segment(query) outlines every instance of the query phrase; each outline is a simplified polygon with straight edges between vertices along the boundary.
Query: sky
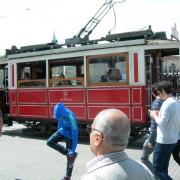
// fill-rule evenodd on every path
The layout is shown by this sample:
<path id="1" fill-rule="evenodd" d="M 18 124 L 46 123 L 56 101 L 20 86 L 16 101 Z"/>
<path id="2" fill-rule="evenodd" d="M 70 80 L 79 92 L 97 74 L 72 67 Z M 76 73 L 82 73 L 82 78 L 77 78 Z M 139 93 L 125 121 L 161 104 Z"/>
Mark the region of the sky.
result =
<path id="1" fill-rule="evenodd" d="M 23 46 L 48 43 L 52 41 L 54 32 L 59 44 L 65 43 L 65 39 L 71 38 L 79 32 L 95 14 L 106 0 L 0 0 L 0 55 L 5 55 L 5 49 L 10 49 L 14 45 L 18 48 Z M 115 5 L 116 25 L 114 29 L 113 28 L 115 24 L 115 17 L 113 11 L 111 9 L 94 30 L 90 36 L 90 39 L 98 39 L 106 36 L 112 28 L 111 34 L 116 33 L 135 31 L 145 28 L 146 30 L 150 24 L 154 32 L 161 31 L 166 31 L 167 37 L 170 38 L 171 33 L 171 29 L 176 22 L 177 29 L 180 33 L 180 15 L 179 11 L 180 5 L 180 0 L 127 0 L 122 3 L 118 3 Z M 114 0 L 116 3 L 118 0 Z"/>

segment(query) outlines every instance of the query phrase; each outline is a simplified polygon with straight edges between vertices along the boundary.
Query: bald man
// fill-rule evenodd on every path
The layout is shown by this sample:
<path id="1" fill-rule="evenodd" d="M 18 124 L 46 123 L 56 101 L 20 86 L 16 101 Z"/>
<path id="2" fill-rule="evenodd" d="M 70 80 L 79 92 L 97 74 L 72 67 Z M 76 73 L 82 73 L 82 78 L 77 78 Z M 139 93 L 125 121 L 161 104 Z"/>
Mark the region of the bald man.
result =
<path id="1" fill-rule="evenodd" d="M 142 180 L 140 179 L 147 180 L 155 180 L 153 175 L 148 168 L 139 162 L 135 161 L 127 156 L 124 150 L 127 146 L 130 132 L 130 122 L 126 115 L 122 111 L 115 109 L 107 109 L 100 112 L 96 117 L 92 125 L 87 127 L 90 134 L 90 146 L 93 153 L 97 157 L 87 163 L 87 173 L 80 180 L 93 180 L 97 179 L 102 180 Z"/>

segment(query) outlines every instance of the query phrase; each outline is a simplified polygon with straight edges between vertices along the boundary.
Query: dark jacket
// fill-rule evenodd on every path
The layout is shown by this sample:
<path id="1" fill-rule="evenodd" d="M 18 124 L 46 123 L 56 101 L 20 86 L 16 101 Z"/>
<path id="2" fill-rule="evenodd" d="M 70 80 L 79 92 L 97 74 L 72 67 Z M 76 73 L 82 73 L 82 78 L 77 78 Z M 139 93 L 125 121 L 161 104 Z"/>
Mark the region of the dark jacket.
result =
<path id="1" fill-rule="evenodd" d="M 153 118 L 151 118 L 150 133 L 149 138 L 148 138 L 150 143 L 154 145 L 156 143 L 157 129 L 157 124 Z M 163 100 L 162 100 L 158 97 L 152 102 L 151 109 L 152 110 L 159 111 L 161 107 L 162 106 Z"/>

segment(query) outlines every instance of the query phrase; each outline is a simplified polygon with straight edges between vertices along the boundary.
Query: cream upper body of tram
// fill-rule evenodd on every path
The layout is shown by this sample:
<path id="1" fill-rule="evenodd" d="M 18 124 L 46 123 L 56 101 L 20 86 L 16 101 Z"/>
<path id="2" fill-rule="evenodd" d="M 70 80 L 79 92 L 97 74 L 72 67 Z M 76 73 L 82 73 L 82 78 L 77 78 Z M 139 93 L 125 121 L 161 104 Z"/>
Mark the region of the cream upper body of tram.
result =
<path id="1" fill-rule="evenodd" d="M 164 78 L 168 79 L 172 75 L 176 76 L 177 96 L 180 83 L 180 61 L 179 57 L 180 47 L 180 42 L 169 40 L 159 40 L 135 39 L 137 40 L 118 41 L 99 44 L 92 44 L 73 47 L 65 47 L 61 46 L 56 48 L 43 49 L 42 45 L 22 48 L 21 51 L 7 55 L 5 62 L 8 64 L 8 74 L 9 112 L 9 117 L 15 120 L 24 122 L 29 121 L 38 121 L 43 123 L 52 121 L 54 105 L 60 101 L 64 103 L 69 108 L 74 111 L 81 125 L 90 123 L 99 111 L 106 108 L 116 108 L 125 112 L 131 121 L 133 128 L 137 129 L 147 125 L 147 110 L 152 102 L 151 91 L 151 84 Z M 172 60 L 174 56 L 176 59 Z"/>

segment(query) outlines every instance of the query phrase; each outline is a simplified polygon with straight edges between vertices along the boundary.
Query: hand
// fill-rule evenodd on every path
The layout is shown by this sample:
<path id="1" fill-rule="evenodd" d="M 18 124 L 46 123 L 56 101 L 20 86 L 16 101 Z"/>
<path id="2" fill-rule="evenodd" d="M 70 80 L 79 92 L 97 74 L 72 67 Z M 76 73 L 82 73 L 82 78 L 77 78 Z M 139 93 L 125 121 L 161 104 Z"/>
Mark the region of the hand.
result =
<path id="1" fill-rule="evenodd" d="M 150 114 L 150 116 L 154 118 L 154 119 L 159 116 L 159 111 L 153 111 L 155 110 L 151 111 L 153 110 L 148 110 Z"/>
<path id="2" fill-rule="evenodd" d="M 149 149 L 152 149 L 153 147 L 152 143 L 148 142 L 147 145 Z"/>

